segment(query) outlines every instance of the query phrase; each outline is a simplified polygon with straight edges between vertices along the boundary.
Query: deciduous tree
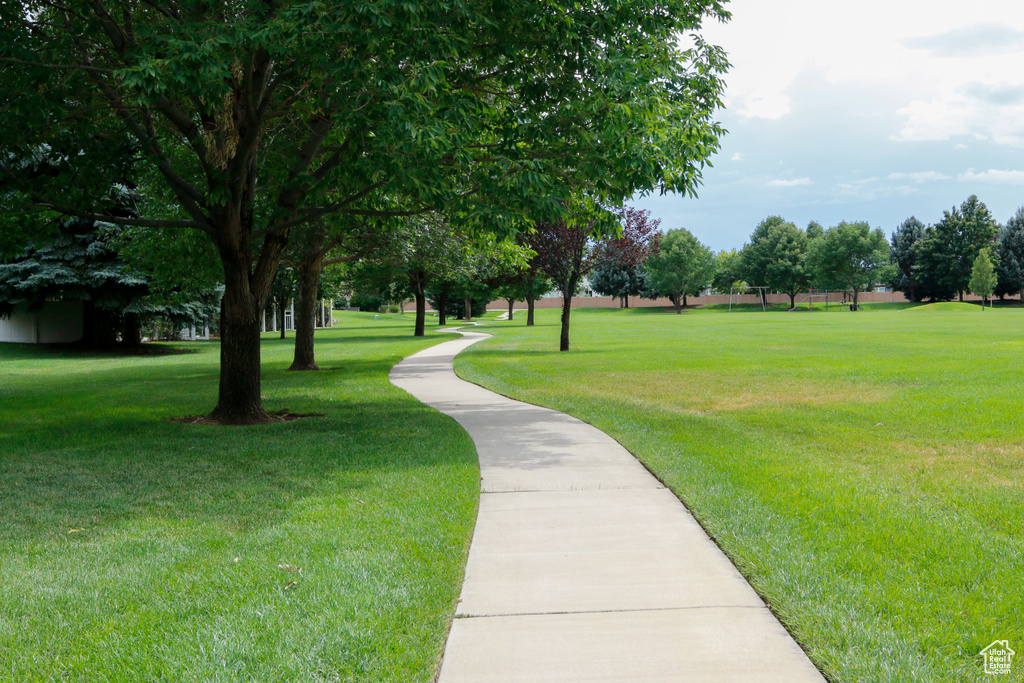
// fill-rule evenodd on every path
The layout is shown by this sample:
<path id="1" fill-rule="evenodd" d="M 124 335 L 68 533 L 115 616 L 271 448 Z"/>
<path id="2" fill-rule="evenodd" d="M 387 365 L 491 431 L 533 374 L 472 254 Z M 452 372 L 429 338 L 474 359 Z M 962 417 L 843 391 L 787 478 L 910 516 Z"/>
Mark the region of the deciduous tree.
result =
<path id="1" fill-rule="evenodd" d="M 713 290 L 720 294 L 730 294 L 732 287 L 740 285 L 743 281 L 741 255 L 739 251 L 734 250 L 722 250 L 715 255 L 715 274 L 712 284 Z"/>
<path id="2" fill-rule="evenodd" d="M 764 286 L 786 293 L 791 298 L 790 307 L 795 306 L 795 295 L 809 286 L 809 278 L 805 263 L 808 244 L 807 235 L 794 224 L 778 216 L 770 216 L 760 223 L 754 231 L 748 244 L 743 247 L 741 259 L 744 280 L 755 286 Z M 765 303 L 765 290 L 761 290 L 762 303 Z"/>
<path id="3" fill-rule="evenodd" d="M 441 6 L 396 0 L 339 3 L 98 0 L 79 4 L 54 0 L 28 0 L 0 4 L 0 87 L 6 94 L 5 117 L 20 123 L 0 130 L 0 173 L 38 206 L 69 215 L 96 217 L 95 189 L 119 182 L 146 186 L 147 203 L 138 217 L 123 222 L 146 227 L 201 230 L 216 247 L 224 272 L 220 389 L 211 420 L 228 424 L 269 421 L 260 396 L 259 318 L 286 245 L 296 232 L 332 213 L 381 214 L 367 199 L 375 195 L 399 197 L 409 213 L 440 207 L 501 229 L 523 214 L 545 220 L 559 216 L 568 187 L 585 186 L 595 199 L 613 206 L 632 194 L 662 188 L 692 193 L 722 130 L 711 118 L 720 101 L 725 53 L 699 39 L 702 20 L 728 16 L 718 0 L 626 2 L 611 7 L 535 1 L 498 5 L 461 0 Z M 44 145 L 58 153 L 64 164 L 54 176 L 30 177 L 3 159 L 19 159 Z M 107 170 L 108 149 L 124 142 L 144 162 L 120 174 Z M 680 34 L 695 35 L 684 46 Z"/>
<path id="4" fill-rule="evenodd" d="M 891 275 L 889 245 L 883 232 L 879 229 L 872 230 L 867 222 L 842 222 L 835 226 L 827 229 L 821 237 L 813 241 L 808 256 L 808 266 L 814 274 L 815 280 L 827 288 L 849 290 L 853 295 L 852 309 L 857 310 L 859 293 L 887 280 Z"/>
<path id="5" fill-rule="evenodd" d="M 549 278 L 562 295 L 561 331 L 559 347 L 560 351 L 568 351 L 570 344 L 569 336 L 572 299 L 582 279 L 594 266 L 593 244 L 594 222 L 581 218 L 574 218 L 569 221 L 543 222 L 537 224 L 527 238 L 528 245 L 536 254 L 532 261 L 538 269 Z"/>
<path id="6" fill-rule="evenodd" d="M 995 289 L 997 281 L 997 276 L 991 258 L 989 248 L 983 248 L 979 252 L 972 265 L 972 271 L 969 286 L 971 292 L 982 297 L 982 309 L 987 304 Z"/>
<path id="7" fill-rule="evenodd" d="M 668 231 L 661 239 L 658 251 L 647 260 L 646 266 L 650 275 L 651 286 L 654 290 L 672 299 L 677 314 L 681 313 L 687 295 L 697 295 L 714 279 L 715 255 L 709 248 L 701 243 L 685 227 Z"/>

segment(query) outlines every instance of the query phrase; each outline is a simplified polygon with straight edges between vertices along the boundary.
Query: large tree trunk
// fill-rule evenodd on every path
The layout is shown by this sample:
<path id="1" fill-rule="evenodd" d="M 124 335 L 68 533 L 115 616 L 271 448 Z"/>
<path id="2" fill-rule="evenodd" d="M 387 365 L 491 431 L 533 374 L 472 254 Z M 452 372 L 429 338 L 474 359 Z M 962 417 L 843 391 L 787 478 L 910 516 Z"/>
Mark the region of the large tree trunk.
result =
<path id="1" fill-rule="evenodd" d="M 224 294 L 221 304 L 220 332 L 221 336 L 219 393 L 217 405 L 208 416 L 209 420 L 224 424 L 243 425 L 264 423 L 274 420 L 263 407 L 261 394 L 260 357 L 261 318 L 287 239 L 287 233 L 267 235 L 260 251 L 258 264 L 253 269 L 253 247 L 248 237 L 250 233 L 241 226 L 221 228 L 218 237 L 218 249 L 224 271 Z"/>
<path id="2" fill-rule="evenodd" d="M 570 323 L 571 305 L 572 295 L 567 296 L 563 295 L 563 302 L 561 320 L 560 351 L 569 351 L 569 335 Z M 575 290 L 575 287 L 569 289 L 570 292 Z"/>
<path id="3" fill-rule="evenodd" d="M 511 321 L 513 320 L 515 299 L 509 297 L 508 302 L 508 320 Z"/>
<path id="4" fill-rule="evenodd" d="M 535 322 L 534 321 L 535 297 L 531 294 L 527 294 L 526 300 L 528 308 L 527 315 L 527 326 L 534 326 Z"/>
<path id="5" fill-rule="evenodd" d="M 411 288 L 414 294 L 416 308 L 415 319 L 414 336 L 419 337 L 425 336 L 425 316 L 426 302 L 425 289 L 429 278 L 426 272 L 421 270 L 409 273 L 410 283 Z"/>
<path id="6" fill-rule="evenodd" d="M 791 309 L 795 308 L 795 293 L 789 293 L 790 298 L 791 302 Z"/>
<path id="7" fill-rule="evenodd" d="M 270 416 L 262 407 L 260 367 L 260 313 L 262 306 L 250 285 L 248 254 L 227 254 L 223 248 L 221 252 L 225 273 L 225 291 L 221 307 L 220 331 L 221 335 L 220 376 L 218 403 L 208 418 L 223 424 L 256 424 L 270 421 Z"/>
<path id="8" fill-rule="evenodd" d="M 622 297 L 622 308 L 629 308 L 629 306 L 628 293 L 624 293 Z"/>
<path id="9" fill-rule="evenodd" d="M 295 341 L 292 365 L 287 369 L 291 371 L 302 371 L 321 370 L 315 361 L 315 327 L 320 279 L 322 275 L 324 254 L 318 242 L 305 254 L 299 265 L 297 291 L 298 307 L 295 317 Z"/>
<path id="10" fill-rule="evenodd" d="M 681 314 L 684 298 L 682 295 L 677 294 L 670 297 L 671 300 L 675 308 L 675 312 L 678 314 Z"/>
<path id="11" fill-rule="evenodd" d="M 464 298 L 464 320 L 469 323 L 472 319 L 472 296 L 467 294 Z"/>

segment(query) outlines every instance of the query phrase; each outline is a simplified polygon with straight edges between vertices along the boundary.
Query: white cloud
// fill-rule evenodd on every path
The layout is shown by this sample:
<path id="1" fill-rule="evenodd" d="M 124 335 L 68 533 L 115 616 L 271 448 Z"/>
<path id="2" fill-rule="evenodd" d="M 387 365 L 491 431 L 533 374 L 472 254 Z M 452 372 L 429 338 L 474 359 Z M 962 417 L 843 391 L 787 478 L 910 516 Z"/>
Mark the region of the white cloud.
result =
<path id="1" fill-rule="evenodd" d="M 1003 0 L 930 0 L 924 12 L 920 0 L 860 0 L 856 3 L 824 3 L 819 0 L 730 0 L 728 7 L 734 17 L 724 25 L 712 21 L 701 31 L 710 42 L 724 46 L 734 67 L 725 75 L 727 108 L 748 119 L 770 121 L 782 119 L 809 105 L 820 92 L 821 81 L 868 93 L 863 111 L 834 111 L 833 116 L 840 118 L 868 111 L 892 122 L 891 139 L 901 141 L 935 141 L 979 134 L 997 144 L 1024 147 L 1024 84 L 1017 55 L 1024 51 L 1024 2 Z M 827 102 L 816 105 L 827 111 Z"/>
<path id="2" fill-rule="evenodd" d="M 1011 53 L 1024 51 L 1024 31 L 1016 30 L 1006 25 L 990 23 L 959 26 L 941 34 L 911 38 L 904 43 L 913 49 L 927 50 L 940 57 L 959 57 Z"/>
<path id="3" fill-rule="evenodd" d="M 734 161 L 740 161 L 744 158 L 742 153 L 738 152 L 736 152 L 731 156 L 731 160 Z"/>
<path id="4" fill-rule="evenodd" d="M 770 187 L 791 187 L 812 185 L 811 179 L 807 177 L 789 180 L 781 179 L 772 180 L 765 184 Z"/>
<path id="5" fill-rule="evenodd" d="M 750 94 L 743 99 L 743 106 L 737 111 L 744 116 L 755 118 L 772 119 L 777 119 L 791 112 L 791 98 L 783 93 L 760 90 Z"/>
<path id="6" fill-rule="evenodd" d="M 976 97 L 968 97 L 961 94 L 963 87 L 960 92 L 942 94 L 929 101 L 916 100 L 896 112 L 907 119 L 898 133 L 890 136 L 891 140 L 902 142 L 944 141 L 959 137 L 972 137 L 976 140 L 989 140 L 998 145 L 1014 147 L 1024 147 L 1024 103 L 1013 105 L 1001 105 Z"/>
<path id="7" fill-rule="evenodd" d="M 1024 171 L 1014 170 L 1000 170 L 992 169 L 976 174 L 972 168 L 968 172 L 958 175 L 957 180 L 967 182 L 982 182 L 994 184 L 1003 184 L 1024 185 Z"/>
<path id="8" fill-rule="evenodd" d="M 903 173 L 902 172 L 890 173 L 887 177 L 888 180 L 909 180 L 919 184 L 931 181 L 937 181 L 950 180 L 950 176 L 934 171 Z"/>

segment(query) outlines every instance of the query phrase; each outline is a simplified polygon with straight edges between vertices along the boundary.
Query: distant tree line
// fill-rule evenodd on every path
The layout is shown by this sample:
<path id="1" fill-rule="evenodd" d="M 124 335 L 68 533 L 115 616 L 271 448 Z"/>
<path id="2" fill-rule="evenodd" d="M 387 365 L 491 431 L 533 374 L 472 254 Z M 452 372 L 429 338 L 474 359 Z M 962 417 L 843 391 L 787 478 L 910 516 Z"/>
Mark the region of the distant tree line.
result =
<path id="1" fill-rule="evenodd" d="M 999 225 L 985 205 L 973 194 L 958 207 L 946 211 L 938 223 L 927 227 L 913 216 L 904 221 L 893 234 L 891 240 L 891 259 L 896 271 L 890 283 L 894 290 L 901 291 L 912 301 L 963 299 L 963 293 L 971 291 L 983 296 L 990 294 L 1003 298 L 1020 293 L 1024 286 L 1022 267 L 1024 260 L 1024 206 L 1003 225 Z M 979 258 L 989 261 L 996 280 L 993 291 L 987 294 L 976 290 L 971 284 L 972 273 Z"/>

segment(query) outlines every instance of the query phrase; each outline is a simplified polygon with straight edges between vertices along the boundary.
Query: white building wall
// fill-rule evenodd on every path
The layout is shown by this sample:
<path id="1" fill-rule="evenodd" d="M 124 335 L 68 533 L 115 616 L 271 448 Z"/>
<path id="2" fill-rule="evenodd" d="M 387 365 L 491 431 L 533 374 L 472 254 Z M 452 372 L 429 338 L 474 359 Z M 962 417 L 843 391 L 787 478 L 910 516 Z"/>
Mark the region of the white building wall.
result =
<path id="1" fill-rule="evenodd" d="M 0 342 L 31 343 L 72 343 L 80 340 L 83 335 L 83 301 L 56 301 L 44 303 L 39 310 L 30 310 L 27 305 L 16 306 L 11 318 L 0 319 Z"/>

